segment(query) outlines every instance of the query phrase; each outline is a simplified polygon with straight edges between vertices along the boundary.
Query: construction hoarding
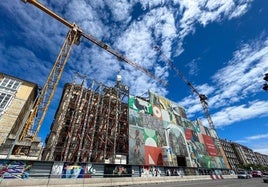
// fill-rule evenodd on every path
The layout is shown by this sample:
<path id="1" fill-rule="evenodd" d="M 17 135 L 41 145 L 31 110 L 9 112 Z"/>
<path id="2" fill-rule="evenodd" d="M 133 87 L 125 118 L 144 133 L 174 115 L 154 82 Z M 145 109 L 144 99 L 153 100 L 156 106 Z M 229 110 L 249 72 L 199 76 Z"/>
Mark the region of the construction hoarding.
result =
<path id="1" fill-rule="evenodd" d="M 215 131 L 204 126 L 198 121 L 191 121 L 186 118 L 185 110 L 179 105 L 152 92 L 149 92 L 150 96 L 150 100 L 143 100 L 140 98 L 130 97 L 129 106 L 129 164 L 168 166 L 206 167 L 207 168 L 226 168 L 226 164 L 220 151 L 221 147 L 217 140 L 217 135 Z"/>

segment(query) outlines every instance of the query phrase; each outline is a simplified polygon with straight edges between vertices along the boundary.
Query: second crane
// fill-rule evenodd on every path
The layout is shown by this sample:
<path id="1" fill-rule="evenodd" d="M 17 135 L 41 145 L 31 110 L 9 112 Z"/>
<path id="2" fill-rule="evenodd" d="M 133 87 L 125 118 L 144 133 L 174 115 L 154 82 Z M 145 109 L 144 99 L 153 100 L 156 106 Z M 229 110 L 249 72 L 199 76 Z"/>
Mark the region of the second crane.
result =
<path id="1" fill-rule="evenodd" d="M 215 128 L 214 124 L 212 120 L 208 109 L 207 96 L 203 94 L 200 94 L 197 90 L 192 84 L 189 80 L 187 80 L 180 70 L 176 68 L 169 58 L 167 58 L 162 51 L 159 46 L 154 46 L 154 49 L 160 53 L 163 58 L 164 62 L 172 68 L 183 81 L 190 87 L 191 91 L 197 95 L 199 97 L 200 101 L 201 104 L 207 120 L 210 128 L 212 129 L 216 129 Z"/>

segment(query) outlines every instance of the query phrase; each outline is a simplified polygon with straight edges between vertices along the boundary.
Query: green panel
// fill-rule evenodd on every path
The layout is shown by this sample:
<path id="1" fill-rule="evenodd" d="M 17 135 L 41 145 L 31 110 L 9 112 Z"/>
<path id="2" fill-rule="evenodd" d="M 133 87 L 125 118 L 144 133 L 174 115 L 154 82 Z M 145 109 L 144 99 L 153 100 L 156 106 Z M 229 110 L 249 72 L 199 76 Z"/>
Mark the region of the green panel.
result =
<path id="1" fill-rule="evenodd" d="M 129 99 L 129 103 L 128 103 L 130 108 L 142 113 L 152 114 L 152 107 L 151 103 L 148 102 L 142 99 L 134 97 L 135 96 L 130 96 Z"/>
<path id="2" fill-rule="evenodd" d="M 150 146 L 157 147 L 157 144 L 156 131 L 151 129 L 145 128 L 144 129 L 144 137 L 145 145 Z"/>

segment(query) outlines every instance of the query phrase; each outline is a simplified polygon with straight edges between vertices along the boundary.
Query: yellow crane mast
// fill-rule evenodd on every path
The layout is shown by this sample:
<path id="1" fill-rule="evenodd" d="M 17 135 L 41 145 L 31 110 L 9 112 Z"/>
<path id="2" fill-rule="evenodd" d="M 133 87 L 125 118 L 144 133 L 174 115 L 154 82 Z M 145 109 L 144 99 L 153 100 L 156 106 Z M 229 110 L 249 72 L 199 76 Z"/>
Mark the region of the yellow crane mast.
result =
<path id="1" fill-rule="evenodd" d="M 33 5 L 41 10 L 46 13 L 53 18 L 57 20 L 66 26 L 70 29 L 54 65 L 42 90 L 41 91 L 28 119 L 19 137 L 19 140 L 22 140 L 27 137 L 34 141 L 37 136 L 53 96 L 64 69 L 65 66 L 70 54 L 73 44 L 79 44 L 80 38 L 83 37 L 102 48 L 108 52 L 115 56 L 120 60 L 123 61 L 149 76 L 163 85 L 167 85 L 165 81 L 155 76 L 138 64 L 133 62 L 118 52 L 114 50 L 108 45 L 97 39 L 91 35 L 84 33 L 76 24 L 72 24 L 67 21 L 43 5 L 36 0 L 21 0 L 25 3 L 29 3 Z"/>

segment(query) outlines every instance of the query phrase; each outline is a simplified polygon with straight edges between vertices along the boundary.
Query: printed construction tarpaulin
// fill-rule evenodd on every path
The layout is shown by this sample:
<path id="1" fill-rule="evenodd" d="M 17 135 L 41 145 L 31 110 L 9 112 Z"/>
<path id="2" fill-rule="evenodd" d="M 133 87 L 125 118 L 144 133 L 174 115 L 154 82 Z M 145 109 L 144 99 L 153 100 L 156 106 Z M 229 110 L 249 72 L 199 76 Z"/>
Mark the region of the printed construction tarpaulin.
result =
<path id="1" fill-rule="evenodd" d="M 152 92 L 149 92 L 150 101 L 134 97 L 130 97 L 129 106 L 129 164 L 171 166 L 203 167 L 210 168 L 226 168 L 227 165 L 224 160 L 224 155 L 222 155 L 221 146 L 219 143 L 217 134 L 215 130 L 203 126 L 199 120 L 195 121 L 191 121 L 186 118 L 185 110 L 179 105 Z M 185 160 L 185 162 L 180 162 L 181 160 Z"/>

